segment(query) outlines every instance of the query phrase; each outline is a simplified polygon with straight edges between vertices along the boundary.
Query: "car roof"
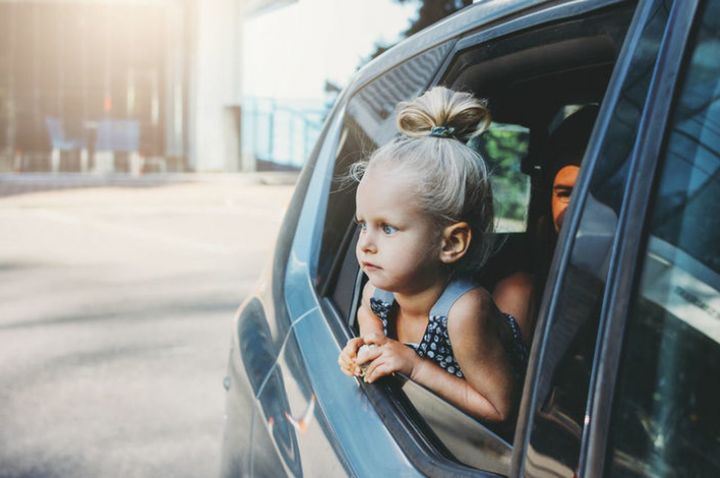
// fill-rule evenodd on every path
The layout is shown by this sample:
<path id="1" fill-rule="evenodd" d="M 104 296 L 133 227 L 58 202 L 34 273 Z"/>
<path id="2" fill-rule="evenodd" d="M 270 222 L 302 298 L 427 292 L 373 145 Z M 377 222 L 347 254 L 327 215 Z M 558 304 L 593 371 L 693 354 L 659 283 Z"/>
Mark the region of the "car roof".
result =
<path id="1" fill-rule="evenodd" d="M 365 65 L 355 76 L 348 90 L 355 90 L 383 72 L 413 56 L 442 43 L 464 32 L 495 21 L 501 18 L 513 15 L 530 8 L 549 3 L 549 0 L 485 0 L 467 7 L 441 20 L 429 27 L 405 39 Z"/>

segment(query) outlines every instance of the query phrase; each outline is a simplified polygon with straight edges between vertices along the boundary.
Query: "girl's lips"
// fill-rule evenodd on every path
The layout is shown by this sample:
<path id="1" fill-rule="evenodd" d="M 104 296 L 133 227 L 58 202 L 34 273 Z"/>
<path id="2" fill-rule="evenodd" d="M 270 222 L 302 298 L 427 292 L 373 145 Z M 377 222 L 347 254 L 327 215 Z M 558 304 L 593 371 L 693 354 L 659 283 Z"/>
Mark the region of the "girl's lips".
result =
<path id="1" fill-rule="evenodd" d="M 363 261 L 362 263 L 362 267 L 363 269 L 372 271 L 374 270 L 378 270 L 381 268 L 380 267 L 372 263 Z"/>

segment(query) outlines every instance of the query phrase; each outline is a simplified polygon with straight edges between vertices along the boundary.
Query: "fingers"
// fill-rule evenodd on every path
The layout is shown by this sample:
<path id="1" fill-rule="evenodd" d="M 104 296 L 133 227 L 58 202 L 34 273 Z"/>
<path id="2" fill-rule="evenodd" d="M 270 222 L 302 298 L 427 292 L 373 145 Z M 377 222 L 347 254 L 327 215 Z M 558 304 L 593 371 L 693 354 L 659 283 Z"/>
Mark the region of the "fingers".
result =
<path id="1" fill-rule="evenodd" d="M 397 360 L 396 354 L 393 350 L 393 343 L 386 336 L 374 333 L 361 337 L 350 339 L 338 357 L 338 364 L 343 374 L 350 376 L 363 376 L 366 382 L 371 383 L 384 376 L 394 374 L 399 368 L 393 365 Z"/>
<path id="2" fill-rule="evenodd" d="M 372 345 L 381 345 L 388 340 L 386 336 L 375 333 L 371 333 L 362 337 L 365 344 Z"/>
<path id="3" fill-rule="evenodd" d="M 341 352 L 338 359 L 338 363 L 342 372 L 349 376 L 356 376 L 360 375 L 360 369 L 355 360 L 359 348 L 363 343 L 363 338 L 354 338 L 349 340 Z"/>
<path id="4" fill-rule="evenodd" d="M 392 365 L 390 361 L 377 360 L 370 365 L 367 370 L 365 376 L 365 381 L 368 383 L 372 383 L 376 380 L 385 376 L 394 375 L 395 369 Z"/>
<path id="5" fill-rule="evenodd" d="M 363 345 L 364 339 L 360 337 L 356 337 L 349 340 L 342 352 L 347 352 L 350 358 L 356 358 L 358 349 Z"/>
<path id="6" fill-rule="evenodd" d="M 356 376 L 360 375 L 360 367 L 353 358 L 351 358 L 346 354 L 341 354 L 338 359 L 338 363 L 343 373 L 349 376 Z"/>
<path id="7" fill-rule="evenodd" d="M 359 367 L 352 361 L 341 355 L 338 360 L 338 363 L 342 372 L 346 375 L 351 376 L 357 376 L 359 373 Z"/>
<path id="8" fill-rule="evenodd" d="M 362 365 L 372 361 L 379 357 L 383 352 L 382 348 L 378 346 L 372 344 L 361 348 L 355 360 L 356 364 Z"/>
<path id="9" fill-rule="evenodd" d="M 347 361 L 354 361 L 357 355 L 358 350 L 363 343 L 361 338 L 355 338 L 349 340 L 345 347 L 341 350 L 340 357 Z"/>

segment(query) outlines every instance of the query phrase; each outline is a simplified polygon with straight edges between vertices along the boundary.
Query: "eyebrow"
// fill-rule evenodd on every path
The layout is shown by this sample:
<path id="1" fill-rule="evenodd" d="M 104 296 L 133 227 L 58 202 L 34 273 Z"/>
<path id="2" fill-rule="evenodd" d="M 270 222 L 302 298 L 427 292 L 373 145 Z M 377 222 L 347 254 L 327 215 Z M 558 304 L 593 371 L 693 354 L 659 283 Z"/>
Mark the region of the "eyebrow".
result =
<path id="1" fill-rule="evenodd" d="M 382 216 L 377 218 L 367 219 L 359 219 L 356 214 L 354 217 L 354 221 L 357 225 L 361 222 L 365 222 L 369 224 L 378 224 L 391 226 L 401 231 L 405 226 L 400 221 L 396 220 L 391 220 L 386 216 Z"/>

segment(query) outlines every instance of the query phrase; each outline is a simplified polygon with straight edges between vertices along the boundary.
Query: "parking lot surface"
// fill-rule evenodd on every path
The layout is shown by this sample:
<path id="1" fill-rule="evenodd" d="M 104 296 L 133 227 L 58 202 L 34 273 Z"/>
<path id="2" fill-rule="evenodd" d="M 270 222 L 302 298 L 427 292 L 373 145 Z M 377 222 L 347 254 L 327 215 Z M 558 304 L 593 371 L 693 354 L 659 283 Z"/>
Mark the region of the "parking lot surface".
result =
<path id="1" fill-rule="evenodd" d="M 224 392 L 222 387 L 233 313 L 255 282 L 268 256 L 293 188 L 292 176 L 252 175 L 182 176 L 153 178 L 7 175 L 0 178 L 0 365 L 0 477 L 209 477 L 217 475 L 223 422 Z"/>

